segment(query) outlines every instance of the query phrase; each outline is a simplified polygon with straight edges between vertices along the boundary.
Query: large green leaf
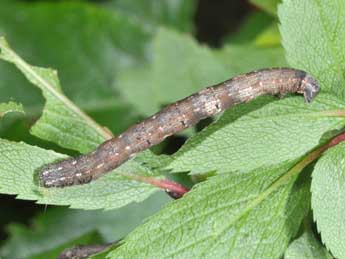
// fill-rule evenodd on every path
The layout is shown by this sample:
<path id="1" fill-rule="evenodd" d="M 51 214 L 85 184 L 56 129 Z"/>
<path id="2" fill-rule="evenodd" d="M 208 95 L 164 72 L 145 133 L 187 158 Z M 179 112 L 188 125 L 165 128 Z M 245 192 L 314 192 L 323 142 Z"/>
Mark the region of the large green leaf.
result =
<path id="1" fill-rule="evenodd" d="M 308 210 L 308 178 L 302 178 L 294 185 L 296 177 L 288 173 L 274 183 L 278 176 L 286 172 L 292 164 L 286 164 L 275 168 L 255 170 L 246 174 L 226 174 L 213 177 L 207 181 L 197 185 L 194 189 L 181 199 L 169 204 L 146 222 L 140 226 L 125 239 L 125 243 L 111 253 L 107 258 L 244 258 L 278 258 L 282 255 L 290 240 L 296 232 L 303 217 Z"/>
<path id="2" fill-rule="evenodd" d="M 189 95 L 203 87 L 227 78 L 223 76 L 227 73 L 224 68 L 207 47 L 201 47 L 189 36 L 182 35 L 167 29 L 162 29 L 157 33 L 152 46 L 154 55 L 154 59 L 150 68 L 141 68 L 122 74 L 120 78 L 121 85 L 123 85 L 122 92 L 129 101 L 147 115 L 151 114 L 159 110 L 162 105 L 175 101 Z"/>
<path id="3" fill-rule="evenodd" d="M 321 234 L 322 240 L 336 258 L 345 258 L 345 242 L 344 238 L 345 232 L 345 228 L 344 224 L 345 218 L 345 173 L 345 151 L 344 153 L 345 143 L 341 143 L 328 151 L 316 164 L 312 177 L 312 184 L 311 188 L 312 194 L 312 206 L 314 218 L 317 224 L 317 229 Z"/>
<path id="4" fill-rule="evenodd" d="M 314 236 L 312 232 L 311 231 L 307 231 L 300 237 L 292 242 L 289 246 L 284 255 L 284 259 L 331 259 L 333 258 Z"/>
<path id="5" fill-rule="evenodd" d="M 0 249 L 0 256 L 9 259 L 27 258 L 57 248 L 82 236 L 88 233 L 96 231 L 102 239 L 102 242 L 111 242 L 122 238 L 136 226 L 140 224 L 142 220 L 156 211 L 170 198 L 163 194 L 156 194 L 139 204 L 131 204 L 118 210 L 108 211 L 92 211 L 70 210 L 63 208 L 53 208 L 35 218 L 30 228 L 17 224 L 11 224 L 9 227 L 10 237 Z"/>
<path id="6" fill-rule="evenodd" d="M 213 51 L 205 46 L 201 46 L 189 36 L 180 34 L 171 30 L 161 29 L 157 34 L 154 40 L 152 48 L 153 56 L 151 67 L 147 68 L 141 68 L 127 71 L 120 76 L 120 81 L 122 86 L 121 90 L 126 98 L 136 107 L 147 115 L 149 115 L 159 110 L 162 105 L 176 101 L 189 95 L 199 90 L 204 87 L 221 82 L 237 74 L 264 67 L 282 66 L 286 65 L 282 49 L 278 47 L 276 48 L 259 48 L 251 45 L 245 46 L 234 46 L 230 45 L 219 51 Z"/>
<path id="7" fill-rule="evenodd" d="M 219 172 L 239 171 L 244 172 L 263 166 L 270 166 L 286 161 L 292 161 L 303 156 L 322 142 L 324 135 L 344 126 L 345 120 L 341 117 L 329 117 L 327 110 L 344 109 L 345 107 L 340 101 L 330 95 L 320 95 L 311 105 L 305 104 L 302 97 L 292 97 L 273 102 L 261 108 L 266 99 L 259 99 L 249 104 L 240 105 L 225 113 L 221 119 L 200 133 L 191 138 L 173 157 L 172 161 L 167 167 L 176 172 L 190 171 L 194 173 L 203 173 L 215 170 Z"/>
<path id="8" fill-rule="evenodd" d="M 344 76 L 345 64 L 345 30 L 343 29 L 345 25 L 345 2 L 341 0 L 331 1 L 309 0 L 311 1 L 289 0 L 284 0 L 278 11 L 281 24 L 280 29 L 282 36 L 282 40 L 286 53 L 289 64 L 294 67 L 304 69 L 315 75 L 321 83 L 323 92 L 331 91 L 341 97 L 345 98 L 345 80 Z"/>

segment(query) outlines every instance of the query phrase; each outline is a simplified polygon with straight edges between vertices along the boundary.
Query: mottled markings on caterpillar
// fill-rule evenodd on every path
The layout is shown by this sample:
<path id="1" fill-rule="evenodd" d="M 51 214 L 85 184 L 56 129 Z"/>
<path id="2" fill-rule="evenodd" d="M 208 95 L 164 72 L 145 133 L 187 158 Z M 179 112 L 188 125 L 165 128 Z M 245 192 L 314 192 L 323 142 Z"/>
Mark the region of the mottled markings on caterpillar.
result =
<path id="1" fill-rule="evenodd" d="M 97 169 L 103 167 L 104 163 L 102 163 L 96 166 Z"/>
<path id="2" fill-rule="evenodd" d="M 140 123 L 134 125 L 118 136 L 103 143 L 94 151 L 88 154 L 82 155 L 76 158 L 71 158 L 48 165 L 41 170 L 39 174 L 40 183 L 46 187 L 62 187 L 72 185 L 87 183 L 114 169 L 129 159 L 135 154 L 161 142 L 167 137 L 194 125 L 201 120 L 219 113 L 237 104 L 247 102 L 261 95 L 267 94 L 283 96 L 287 93 L 298 93 L 304 95 L 305 102 L 310 103 L 320 90 L 320 87 L 317 81 L 310 75 L 303 71 L 289 68 L 273 68 L 255 71 L 240 75 L 214 86 L 205 88 L 194 94 L 168 106 Z"/>

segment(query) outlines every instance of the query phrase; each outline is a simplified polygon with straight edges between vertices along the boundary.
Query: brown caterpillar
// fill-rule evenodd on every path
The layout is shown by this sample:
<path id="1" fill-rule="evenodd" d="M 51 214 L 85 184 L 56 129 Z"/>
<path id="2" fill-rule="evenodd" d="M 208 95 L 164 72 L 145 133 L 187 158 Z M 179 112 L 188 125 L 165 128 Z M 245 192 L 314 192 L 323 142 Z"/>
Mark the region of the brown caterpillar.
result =
<path id="1" fill-rule="evenodd" d="M 303 71 L 289 68 L 274 68 L 270 69 L 264 69 L 236 76 L 224 82 L 204 89 L 188 97 L 167 106 L 155 114 L 141 122 L 132 126 L 120 135 L 102 143 L 96 150 L 88 154 L 82 155 L 76 158 L 71 158 L 48 165 L 41 170 L 39 177 L 41 184 L 46 187 L 62 187 L 72 185 L 87 183 L 114 169 L 126 161 L 137 153 L 161 142 L 167 137 L 194 125 L 202 119 L 212 116 L 225 110 L 237 104 L 247 102 L 261 95 L 267 94 L 283 96 L 287 93 L 299 93 L 304 95 L 305 102 L 309 103 L 320 92 L 320 87 L 317 81 L 310 75 Z"/>
<path id="2" fill-rule="evenodd" d="M 71 248 L 69 248 L 65 249 L 62 253 L 58 255 L 57 259 L 84 259 L 88 258 L 92 255 L 96 254 L 105 250 L 113 245 L 118 242 L 114 242 L 112 243 L 97 245 L 78 245 Z"/>

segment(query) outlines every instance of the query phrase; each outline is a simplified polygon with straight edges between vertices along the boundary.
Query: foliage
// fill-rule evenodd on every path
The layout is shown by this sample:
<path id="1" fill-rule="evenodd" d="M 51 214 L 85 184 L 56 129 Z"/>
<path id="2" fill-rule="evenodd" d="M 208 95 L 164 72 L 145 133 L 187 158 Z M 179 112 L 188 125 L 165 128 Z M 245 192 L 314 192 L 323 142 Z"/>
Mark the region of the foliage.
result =
<path id="1" fill-rule="evenodd" d="M 0 193 L 15 195 L 17 199 L 33 200 L 45 205 L 66 205 L 72 208 L 88 210 L 100 209 L 113 211 L 89 211 L 53 208 L 35 218 L 31 227 L 11 223 L 8 228 L 10 236 L 0 247 L 0 258 L 54 258 L 63 249 L 79 243 L 108 242 L 124 238 L 120 244 L 94 258 L 229 258 L 332 258 L 327 249 L 337 258 L 345 258 L 344 229 L 344 210 L 343 143 L 328 150 L 319 161 L 307 168 L 308 163 L 316 161 L 313 150 L 323 150 L 324 145 L 344 128 L 344 33 L 345 1 L 337 0 L 331 4 L 316 0 L 285 0 L 277 7 L 279 1 L 250 1 L 261 9 L 248 18 L 237 34 L 227 37 L 222 48 L 214 49 L 197 42 L 193 36 L 196 3 L 192 1 L 166 1 L 146 0 L 138 6 L 136 1 L 111 0 L 99 5 L 83 2 L 37 2 L 5 1 L 0 4 L 0 135 Z M 321 82 L 322 92 L 311 105 L 304 104 L 300 96 L 290 96 L 281 100 L 271 97 L 262 97 L 227 111 L 201 132 L 193 133 L 181 149 L 171 156 L 156 155 L 149 151 L 145 151 L 105 176 L 89 184 L 57 189 L 47 189 L 38 185 L 37 174 L 41 166 L 72 154 L 88 152 L 107 139 L 120 132 L 140 118 L 150 115 L 166 104 L 235 75 L 259 68 L 289 66 L 306 70 Z M 123 176 L 129 174 L 160 179 L 166 177 L 180 181 L 185 172 L 194 186 L 183 198 L 172 202 L 154 186 Z M 302 222 L 312 213 L 322 242 Z M 26 127 L 15 128 L 17 119 L 26 121 Z M 29 130 L 36 139 L 20 137 Z M 19 112 L 21 116 L 11 116 Z"/>
<path id="2" fill-rule="evenodd" d="M 308 231 L 309 232 L 306 232 L 300 237 L 291 243 L 285 253 L 284 258 L 289 259 L 331 259 L 333 258 L 314 236 L 312 232 Z"/>
<path id="3" fill-rule="evenodd" d="M 343 243 L 338 241 L 341 240 L 344 229 L 344 225 L 340 223 L 344 221 L 344 215 L 343 211 L 345 210 L 343 200 L 345 196 L 344 189 L 344 149 L 345 145 L 342 143 L 327 152 L 316 165 L 313 176 L 311 189 L 313 194 L 312 199 L 312 206 L 314 214 L 314 218 L 317 222 L 317 227 L 321 234 L 322 240 L 326 243 L 327 248 L 331 250 L 333 255 L 337 258 L 343 258 L 345 254 Z M 330 211 L 332 215 L 330 218 Z"/>

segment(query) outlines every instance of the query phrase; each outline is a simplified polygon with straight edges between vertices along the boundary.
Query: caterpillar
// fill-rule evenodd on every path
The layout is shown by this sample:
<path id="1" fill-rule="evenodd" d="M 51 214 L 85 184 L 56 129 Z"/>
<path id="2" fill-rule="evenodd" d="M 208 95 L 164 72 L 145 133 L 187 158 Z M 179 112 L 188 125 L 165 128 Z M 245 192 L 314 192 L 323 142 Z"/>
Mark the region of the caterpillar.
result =
<path id="1" fill-rule="evenodd" d="M 194 125 L 202 119 L 215 115 L 237 104 L 245 103 L 261 95 L 267 94 L 283 96 L 288 93 L 296 93 L 303 94 L 306 103 L 311 102 L 315 96 L 320 92 L 320 87 L 317 81 L 309 74 L 301 70 L 289 68 L 273 68 L 269 69 L 263 69 L 239 75 L 216 85 L 205 88 L 185 98 L 167 106 L 155 114 L 139 123 L 132 126 L 118 136 L 104 142 L 94 151 L 75 158 L 70 158 L 47 165 L 39 172 L 39 182 L 45 187 L 61 187 L 87 183 L 95 179 L 116 168 L 133 156 L 137 153 L 149 148 L 161 142 L 167 137 Z"/>
<path id="2" fill-rule="evenodd" d="M 66 248 L 68 249 L 63 250 L 63 252 L 58 255 L 57 259 L 69 259 L 74 258 L 78 259 L 89 258 L 89 256 L 96 254 L 105 250 L 113 245 L 114 245 L 118 242 L 112 242 L 112 243 L 97 245 L 78 245 L 71 248 Z"/>

